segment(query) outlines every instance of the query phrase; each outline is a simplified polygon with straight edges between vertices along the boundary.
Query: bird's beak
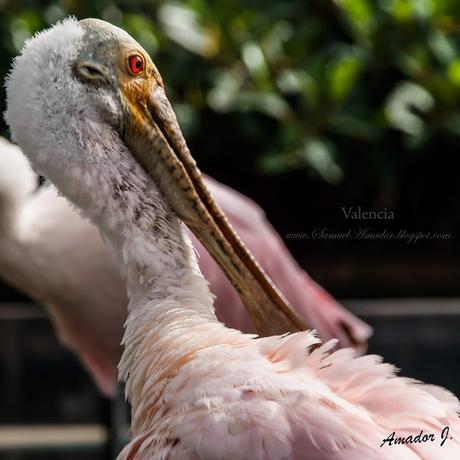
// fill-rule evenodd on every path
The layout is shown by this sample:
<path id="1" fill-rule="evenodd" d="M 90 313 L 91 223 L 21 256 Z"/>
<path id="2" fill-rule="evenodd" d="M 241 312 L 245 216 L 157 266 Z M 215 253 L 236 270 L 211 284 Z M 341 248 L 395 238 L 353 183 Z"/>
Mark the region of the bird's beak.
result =
<path id="1" fill-rule="evenodd" d="M 167 98 L 161 82 L 155 82 L 142 96 L 130 97 L 130 111 L 124 132 L 124 140 L 134 155 L 145 168 L 168 200 L 173 209 L 203 244 L 225 273 L 239 293 L 259 334 L 264 336 L 304 330 L 306 326 L 299 314 L 291 307 L 246 248 L 227 220 L 211 196 L 191 155 L 180 129 L 174 112 Z"/>

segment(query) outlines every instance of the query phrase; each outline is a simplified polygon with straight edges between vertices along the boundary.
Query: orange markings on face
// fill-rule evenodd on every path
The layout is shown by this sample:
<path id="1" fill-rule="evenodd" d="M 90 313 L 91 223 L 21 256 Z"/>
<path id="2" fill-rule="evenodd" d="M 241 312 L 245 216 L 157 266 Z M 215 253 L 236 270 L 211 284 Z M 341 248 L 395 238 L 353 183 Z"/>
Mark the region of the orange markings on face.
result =
<path id="1" fill-rule="evenodd" d="M 164 86 L 160 74 L 148 56 L 141 51 L 134 49 L 122 49 L 120 53 L 120 58 L 119 65 L 122 72 L 118 72 L 118 85 L 124 97 L 125 102 L 129 108 L 130 116 L 130 129 L 137 132 L 143 128 L 149 115 L 147 110 L 148 100 L 155 85 Z"/>
<path id="2" fill-rule="evenodd" d="M 129 69 L 132 74 L 134 75 L 138 75 L 143 72 L 143 71 L 145 67 L 145 61 L 143 57 L 142 56 L 138 54 L 134 54 L 128 58 Z"/>

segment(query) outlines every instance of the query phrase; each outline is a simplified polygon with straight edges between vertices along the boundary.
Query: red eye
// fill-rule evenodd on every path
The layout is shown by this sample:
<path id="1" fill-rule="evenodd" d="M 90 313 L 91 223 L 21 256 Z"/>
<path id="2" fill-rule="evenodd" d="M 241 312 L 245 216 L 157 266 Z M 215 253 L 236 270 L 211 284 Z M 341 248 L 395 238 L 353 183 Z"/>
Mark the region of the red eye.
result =
<path id="1" fill-rule="evenodd" d="M 145 65 L 144 59 L 139 55 L 136 54 L 129 57 L 129 67 L 132 74 L 137 75 L 141 73 L 144 69 Z"/>

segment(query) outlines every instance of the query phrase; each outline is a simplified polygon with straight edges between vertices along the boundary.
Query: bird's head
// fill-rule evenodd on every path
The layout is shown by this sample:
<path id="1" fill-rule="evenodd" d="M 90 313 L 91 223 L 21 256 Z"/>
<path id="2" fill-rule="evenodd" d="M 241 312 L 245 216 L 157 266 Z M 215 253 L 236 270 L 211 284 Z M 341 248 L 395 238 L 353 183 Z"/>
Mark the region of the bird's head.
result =
<path id="1" fill-rule="evenodd" d="M 69 18 L 42 32 L 26 42 L 21 54 L 15 60 L 7 81 L 8 106 L 5 116 L 14 137 L 37 167 L 49 168 L 49 158 L 40 156 L 53 155 L 54 163 L 64 161 L 75 164 L 90 160 L 81 149 L 68 149 L 73 145 L 84 147 L 84 142 L 95 138 L 98 130 L 112 131 L 122 138 L 129 122 L 138 123 L 144 116 L 148 117 L 153 95 L 157 92 L 165 99 L 161 77 L 146 51 L 126 32 L 106 22 L 95 19 L 78 20 Z M 89 148 L 86 153 L 94 158 L 95 152 Z M 53 150 L 60 150 L 58 156 Z"/>
<path id="2" fill-rule="evenodd" d="M 117 174 L 122 174 L 123 158 L 118 152 L 127 149 L 147 171 L 172 208 L 197 236 L 221 266 L 239 291 L 260 333 L 271 334 L 304 329 L 303 323 L 259 268 L 236 236 L 204 185 L 199 171 L 189 151 L 165 92 L 160 74 L 144 49 L 124 31 L 103 21 L 88 19 L 79 22 L 74 19 L 67 19 L 29 41 L 15 62 L 7 83 L 8 106 L 6 117 L 15 138 L 38 171 L 47 176 L 62 189 L 69 186 L 71 175 L 83 177 L 85 172 L 92 170 L 105 175 L 111 163 L 117 163 Z M 75 187 L 84 188 L 85 184 L 74 180 Z"/>

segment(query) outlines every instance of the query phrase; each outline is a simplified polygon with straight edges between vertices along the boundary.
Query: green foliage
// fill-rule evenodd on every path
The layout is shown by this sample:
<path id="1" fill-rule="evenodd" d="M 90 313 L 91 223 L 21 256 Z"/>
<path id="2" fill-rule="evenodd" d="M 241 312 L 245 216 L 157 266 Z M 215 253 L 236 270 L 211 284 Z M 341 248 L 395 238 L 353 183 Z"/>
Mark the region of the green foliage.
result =
<path id="1" fill-rule="evenodd" d="M 12 57 L 19 52 L 25 38 L 70 13 L 80 18 L 91 16 L 103 18 L 128 30 L 150 53 L 162 73 L 186 135 L 200 161 L 210 164 L 243 158 L 264 174 L 277 174 L 294 169 L 302 169 L 331 184 L 347 181 L 358 185 L 371 181 L 385 187 L 397 183 L 402 167 L 441 137 L 460 137 L 460 63 L 459 48 L 460 26 L 460 3 L 456 0 L 263 0 L 190 0 L 78 1 L 74 0 L 46 1 L 30 0 L 22 2 L 0 0 L 0 74 L 5 74 Z M 364 177 L 356 177 L 356 161 L 362 162 L 358 170 L 368 172 Z"/>

